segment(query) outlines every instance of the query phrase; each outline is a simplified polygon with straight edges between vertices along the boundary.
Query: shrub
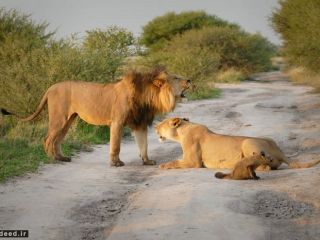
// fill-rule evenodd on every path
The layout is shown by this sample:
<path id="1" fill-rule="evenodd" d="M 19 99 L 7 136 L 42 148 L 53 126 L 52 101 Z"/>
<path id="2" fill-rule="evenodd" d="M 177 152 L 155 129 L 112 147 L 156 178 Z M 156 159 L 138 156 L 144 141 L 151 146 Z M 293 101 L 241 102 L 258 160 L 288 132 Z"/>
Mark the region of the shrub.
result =
<path id="1" fill-rule="evenodd" d="M 121 69 L 125 62 L 126 58 L 134 55 L 137 50 L 134 45 L 135 41 L 132 33 L 122 28 L 114 26 L 103 30 L 99 29 L 88 31 L 82 45 L 82 57 L 85 61 L 85 64 L 83 63 L 84 70 L 80 73 L 80 78 L 92 81 L 103 82 L 110 81 L 114 81 L 122 74 Z"/>
<path id="2" fill-rule="evenodd" d="M 237 73 L 239 78 L 242 78 L 241 74 L 244 75 L 256 71 L 265 71 L 271 69 L 270 57 L 274 54 L 275 50 L 272 44 L 258 34 L 252 35 L 236 29 L 228 27 L 206 27 L 206 28 L 190 30 L 181 35 L 177 35 L 163 47 L 161 51 L 151 51 L 144 61 L 148 64 L 162 64 L 168 66 L 169 69 L 179 74 L 187 76 L 196 82 L 196 84 L 204 84 L 209 81 L 213 81 L 218 71 L 226 72 L 228 69 L 232 69 L 230 73 Z M 225 79 L 220 76 L 220 80 Z"/>
<path id="3" fill-rule="evenodd" d="M 319 26 L 320 18 L 320 0 L 281 0 L 279 3 L 280 7 L 273 12 L 271 19 L 272 26 L 280 34 L 283 39 L 283 52 L 290 64 L 303 67 L 316 73 L 320 73 L 320 30 Z"/>
<path id="4" fill-rule="evenodd" d="M 235 28 L 240 28 L 235 24 L 231 24 L 221 19 L 216 16 L 207 14 L 203 11 L 190 11 L 186 12 L 183 12 L 179 14 L 172 12 L 166 14 L 155 18 L 143 27 L 143 32 L 141 38 L 141 43 L 148 47 L 153 47 L 151 48 L 157 49 L 161 48 L 166 42 L 171 40 L 174 37 L 192 29 L 199 29 L 208 26 L 229 26 Z"/>

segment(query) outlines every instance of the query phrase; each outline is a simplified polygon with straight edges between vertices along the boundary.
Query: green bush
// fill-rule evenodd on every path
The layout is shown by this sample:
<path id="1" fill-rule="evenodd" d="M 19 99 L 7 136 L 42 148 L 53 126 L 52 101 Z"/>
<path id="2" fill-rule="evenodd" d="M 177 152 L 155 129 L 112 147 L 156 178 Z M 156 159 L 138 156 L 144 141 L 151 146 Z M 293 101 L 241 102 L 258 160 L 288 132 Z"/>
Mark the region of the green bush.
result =
<path id="1" fill-rule="evenodd" d="M 87 31 L 83 41 L 79 42 L 74 39 L 55 41 L 52 32 L 47 33 L 47 23 L 42 23 L 38 24 L 33 22 L 28 15 L 22 14 L 14 10 L 7 11 L 1 7 L 0 12 L 0 70 L 0 106 L 16 113 L 25 114 L 29 114 L 34 111 L 42 96 L 49 86 L 57 82 L 67 80 L 80 80 L 102 82 L 107 82 L 114 81 L 121 73 L 121 69 L 124 64 L 126 58 L 135 54 L 135 41 L 132 33 L 124 29 L 117 27 L 110 27 L 103 30 L 99 29 Z"/>
<path id="2" fill-rule="evenodd" d="M 145 64 L 153 65 L 160 64 L 168 66 L 169 70 L 181 75 L 187 76 L 193 80 L 197 84 L 206 86 L 207 82 L 215 80 L 218 72 L 226 72 L 229 68 L 242 74 L 239 79 L 249 73 L 257 71 L 265 71 L 272 68 L 270 58 L 275 53 L 275 49 L 271 43 L 261 36 L 257 34 L 252 35 L 235 28 L 225 27 L 206 27 L 201 29 L 195 29 L 188 31 L 181 35 L 177 35 L 163 46 L 161 51 L 150 51 L 148 55 L 141 61 Z"/>
<path id="3" fill-rule="evenodd" d="M 157 49 L 161 48 L 166 42 L 171 40 L 174 37 L 192 29 L 199 29 L 208 26 L 218 26 L 223 27 L 227 26 L 235 28 L 240 28 L 235 24 L 231 24 L 221 19 L 216 16 L 207 14 L 203 11 L 190 11 L 186 12 L 183 12 L 179 14 L 172 12 L 166 14 L 155 18 L 143 27 L 143 32 L 141 38 L 141 43 L 150 48 Z"/>
<path id="4" fill-rule="evenodd" d="M 316 73 L 320 73 L 320 30 L 319 26 L 320 20 L 320 0 L 279 0 L 280 7 L 274 11 L 271 20 L 273 28 L 280 34 L 283 40 L 283 52 L 290 64 L 297 66 L 301 66 Z"/>
<path id="5" fill-rule="evenodd" d="M 82 57 L 83 60 L 82 65 L 84 68 L 79 77 L 86 80 L 99 82 L 114 81 L 122 74 L 121 68 L 125 63 L 125 59 L 135 54 L 137 50 L 134 45 L 136 43 L 132 33 L 122 28 L 113 26 L 104 30 L 99 29 L 88 31 L 81 47 Z"/>

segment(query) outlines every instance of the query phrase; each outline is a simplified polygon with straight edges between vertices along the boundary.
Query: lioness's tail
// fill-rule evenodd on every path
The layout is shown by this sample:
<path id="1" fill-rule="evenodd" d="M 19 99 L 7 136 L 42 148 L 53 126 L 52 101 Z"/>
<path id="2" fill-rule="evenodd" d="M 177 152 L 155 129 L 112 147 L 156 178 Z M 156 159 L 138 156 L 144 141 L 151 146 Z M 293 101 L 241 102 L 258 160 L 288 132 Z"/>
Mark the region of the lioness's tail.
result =
<path id="1" fill-rule="evenodd" d="M 47 93 L 45 93 L 40 102 L 40 103 L 37 108 L 35 112 L 29 116 L 24 118 L 16 115 L 16 114 L 8 112 L 6 109 L 2 109 L 1 107 L 1 113 L 4 115 L 13 115 L 15 116 L 22 121 L 30 121 L 36 118 L 40 113 L 43 109 L 47 102 Z"/>
<path id="2" fill-rule="evenodd" d="M 216 172 L 215 175 L 216 178 L 223 179 L 231 179 L 231 174 L 227 174 L 220 172 Z"/>
<path id="3" fill-rule="evenodd" d="M 285 163 L 287 163 L 290 169 L 291 167 L 292 169 L 299 168 L 309 168 L 314 166 L 320 163 L 320 160 L 313 160 L 313 161 L 305 163 L 297 162 L 298 161 L 292 162 L 285 161 Z"/>

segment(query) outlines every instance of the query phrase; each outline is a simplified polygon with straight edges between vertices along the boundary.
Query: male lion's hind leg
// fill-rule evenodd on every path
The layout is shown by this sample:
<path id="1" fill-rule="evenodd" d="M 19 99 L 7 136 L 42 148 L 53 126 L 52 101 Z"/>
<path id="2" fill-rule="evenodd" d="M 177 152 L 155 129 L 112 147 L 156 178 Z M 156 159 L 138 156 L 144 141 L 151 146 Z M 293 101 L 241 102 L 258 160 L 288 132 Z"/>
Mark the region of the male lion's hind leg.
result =
<path id="1" fill-rule="evenodd" d="M 72 161 L 70 157 L 65 157 L 61 152 L 61 143 L 67 132 L 72 123 L 77 115 L 75 113 L 74 115 L 70 116 L 68 120 L 66 121 L 60 120 L 59 118 L 53 119 L 49 119 L 49 127 L 48 134 L 45 140 L 45 149 L 48 155 L 52 156 L 55 160 L 67 162 L 68 162 Z"/>
<path id="2" fill-rule="evenodd" d="M 61 131 L 59 131 L 49 132 L 44 142 L 44 145 L 46 153 L 51 157 L 58 161 L 61 161 L 70 162 L 72 158 L 64 157 L 61 152 L 59 138 L 61 139 Z"/>
<path id="3" fill-rule="evenodd" d="M 143 165 L 154 165 L 157 163 L 154 161 L 149 159 L 147 153 L 148 144 L 147 141 L 147 128 L 144 129 L 134 130 L 134 134 L 136 142 L 139 148 L 140 154 L 140 156 L 143 162 Z"/>

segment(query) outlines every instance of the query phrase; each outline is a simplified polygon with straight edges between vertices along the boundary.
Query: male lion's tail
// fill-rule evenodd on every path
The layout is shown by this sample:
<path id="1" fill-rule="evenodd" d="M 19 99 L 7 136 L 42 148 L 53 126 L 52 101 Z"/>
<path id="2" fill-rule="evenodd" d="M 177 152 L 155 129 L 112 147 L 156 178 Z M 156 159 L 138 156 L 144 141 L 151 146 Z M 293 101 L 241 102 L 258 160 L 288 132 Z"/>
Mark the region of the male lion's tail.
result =
<path id="1" fill-rule="evenodd" d="M 16 115 L 16 114 L 9 112 L 5 109 L 1 108 L 1 113 L 4 115 L 13 115 L 15 116 L 22 121 L 30 121 L 36 118 L 40 113 L 43 109 L 47 102 L 47 93 L 45 93 L 40 102 L 40 103 L 37 108 L 35 112 L 29 116 L 24 118 Z"/>
<path id="2" fill-rule="evenodd" d="M 216 172 L 215 175 L 216 178 L 223 179 L 231 179 L 231 174 L 227 174 L 220 172 Z"/>
<path id="3" fill-rule="evenodd" d="M 320 163 L 320 160 L 313 160 L 313 161 L 305 163 L 298 162 L 296 161 L 292 162 L 284 161 L 287 165 L 288 163 L 289 168 L 293 169 L 300 168 L 309 168 L 314 166 Z"/>

